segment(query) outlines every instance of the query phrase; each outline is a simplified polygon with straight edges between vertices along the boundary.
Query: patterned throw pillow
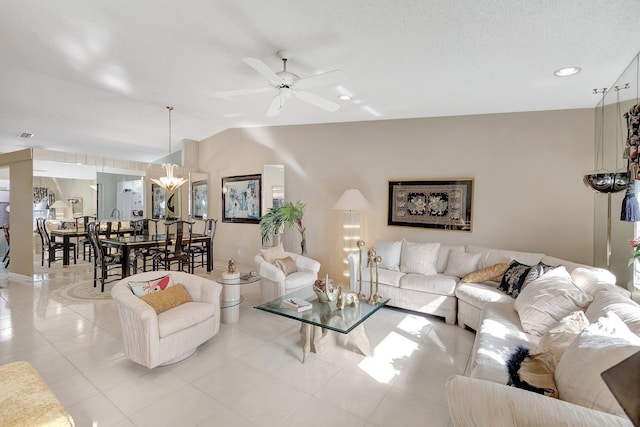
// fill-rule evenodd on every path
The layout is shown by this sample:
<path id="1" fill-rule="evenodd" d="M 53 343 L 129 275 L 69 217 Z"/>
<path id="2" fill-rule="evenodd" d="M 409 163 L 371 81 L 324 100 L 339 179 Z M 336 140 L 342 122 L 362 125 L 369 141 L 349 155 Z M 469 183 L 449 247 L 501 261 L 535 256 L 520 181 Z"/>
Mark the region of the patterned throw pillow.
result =
<path id="1" fill-rule="evenodd" d="M 541 263 L 531 266 L 520 263 L 514 260 L 510 264 L 503 276 L 498 289 L 515 298 L 520 294 L 527 284 L 537 279 L 549 271 L 554 268 L 554 267 Z"/>
<path id="2" fill-rule="evenodd" d="M 192 302 L 192 299 L 186 289 L 182 284 L 177 284 L 162 291 L 150 293 L 139 298 L 144 301 L 152 307 L 156 312 L 158 314 L 171 309 L 187 302 Z"/>
<path id="3" fill-rule="evenodd" d="M 145 281 L 129 281 L 128 284 L 132 291 L 136 296 L 141 297 L 145 295 L 163 290 L 173 285 L 171 275 L 166 275 L 153 280 Z"/>
<path id="4" fill-rule="evenodd" d="M 502 278 L 499 289 L 508 295 L 516 298 L 528 277 L 533 267 L 514 260 L 509 265 Z"/>

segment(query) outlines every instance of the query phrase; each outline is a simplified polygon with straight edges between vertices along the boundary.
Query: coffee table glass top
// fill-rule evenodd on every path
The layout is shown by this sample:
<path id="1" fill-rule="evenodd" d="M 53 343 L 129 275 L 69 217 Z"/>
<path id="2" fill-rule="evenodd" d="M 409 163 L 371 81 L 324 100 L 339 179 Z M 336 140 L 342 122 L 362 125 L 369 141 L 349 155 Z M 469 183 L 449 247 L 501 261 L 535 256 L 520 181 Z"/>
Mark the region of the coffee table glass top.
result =
<path id="1" fill-rule="evenodd" d="M 285 294 L 282 296 L 254 307 L 254 308 L 293 319 L 316 326 L 347 334 L 386 304 L 390 299 L 385 298 L 373 305 L 361 300 L 357 306 L 346 306 L 341 310 L 337 309 L 335 301 L 329 302 L 320 302 L 318 299 L 311 286 Z M 299 312 L 294 311 L 282 305 L 282 300 L 297 297 L 312 303 L 312 308 L 305 311 Z"/>

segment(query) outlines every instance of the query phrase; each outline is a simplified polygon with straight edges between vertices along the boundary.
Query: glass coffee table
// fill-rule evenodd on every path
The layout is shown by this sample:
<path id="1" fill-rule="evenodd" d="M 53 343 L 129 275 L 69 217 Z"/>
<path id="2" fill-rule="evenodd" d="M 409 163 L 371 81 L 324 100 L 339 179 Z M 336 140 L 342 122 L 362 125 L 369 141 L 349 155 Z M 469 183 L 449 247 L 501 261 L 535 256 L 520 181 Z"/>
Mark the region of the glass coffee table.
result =
<path id="1" fill-rule="evenodd" d="M 372 356 L 372 351 L 362 323 L 390 301 L 387 297 L 375 304 L 369 304 L 364 300 L 360 300 L 357 306 L 346 305 L 342 310 L 337 309 L 336 302 L 320 302 L 311 287 L 305 287 L 254 307 L 254 308 L 302 322 L 301 331 L 303 338 L 303 363 L 310 350 L 316 353 L 322 353 L 336 346 L 339 339 L 345 343 L 350 339 L 364 356 Z M 312 304 L 312 308 L 301 312 L 297 312 L 283 306 L 282 301 L 293 297 L 302 298 Z"/>
<path id="2" fill-rule="evenodd" d="M 254 272 L 246 273 L 240 273 L 240 277 L 237 279 L 226 280 L 222 278 L 221 272 L 214 272 L 212 275 L 212 279 L 216 282 L 222 284 L 221 303 L 221 321 L 226 324 L 238 322 L 239 318 L 239 305 L 244 301 L 244 297 L 240 293 L 240 286 L 254 283 L 260 280 L 260 276 Z"/>

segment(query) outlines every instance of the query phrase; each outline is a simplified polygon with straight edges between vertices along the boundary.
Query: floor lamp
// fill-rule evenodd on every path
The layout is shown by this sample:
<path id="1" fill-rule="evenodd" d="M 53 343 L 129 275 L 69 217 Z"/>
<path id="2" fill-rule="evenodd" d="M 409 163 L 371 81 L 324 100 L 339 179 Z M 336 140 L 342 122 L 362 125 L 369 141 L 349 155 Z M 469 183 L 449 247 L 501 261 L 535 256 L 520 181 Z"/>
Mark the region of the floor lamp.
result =
<path id="1" fill-rule="evenodd" d="M 343 232 L 343 263 L 345 264 L 343 270 L 343 277 L 348 279 L 349 275 L 348 263 L 347 258 L 350 253 L 358 250 L 356 243 L 360 238 L 360 211 L 367 210 L 371 207 L 369 203 L 359 190 L 355 189 L 347 189 L 338 200 L 332 209 L 344 211 Z"/>
<path id="2" fill-rule="evenodd" d="M 54 209 L 55 214 L 55 219 L 63 219 L 65 215 L 66 210 L 69 206 L 64 202 L 62 200 L 58 200 L 51 205 L 51 209 Z M 59 212 L 62 211 L 62 213 Z"/>

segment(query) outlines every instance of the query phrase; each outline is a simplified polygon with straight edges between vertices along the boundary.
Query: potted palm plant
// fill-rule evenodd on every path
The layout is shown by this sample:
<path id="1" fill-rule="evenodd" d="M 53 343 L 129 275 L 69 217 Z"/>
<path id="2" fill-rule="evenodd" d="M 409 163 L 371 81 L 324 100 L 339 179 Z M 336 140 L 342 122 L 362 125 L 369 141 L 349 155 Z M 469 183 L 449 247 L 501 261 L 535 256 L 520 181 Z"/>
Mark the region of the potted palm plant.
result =
<path id="1" fill-rule="evenodd" d="M 269 242 L 275 236 L 279 236 L 284 230 L 284 226 L 294 227 L 301 233 L 301 254 L 306 256 L 306 238 L 305 234 L 306 228 L 303 224 L 302 220 L 305 204 L 299 201 L 294 204 L 291 202 L 285 202 L 282 206 L 270 208 L 261 218 L 260 223 L 262 238 L 262 242 Z"/>

